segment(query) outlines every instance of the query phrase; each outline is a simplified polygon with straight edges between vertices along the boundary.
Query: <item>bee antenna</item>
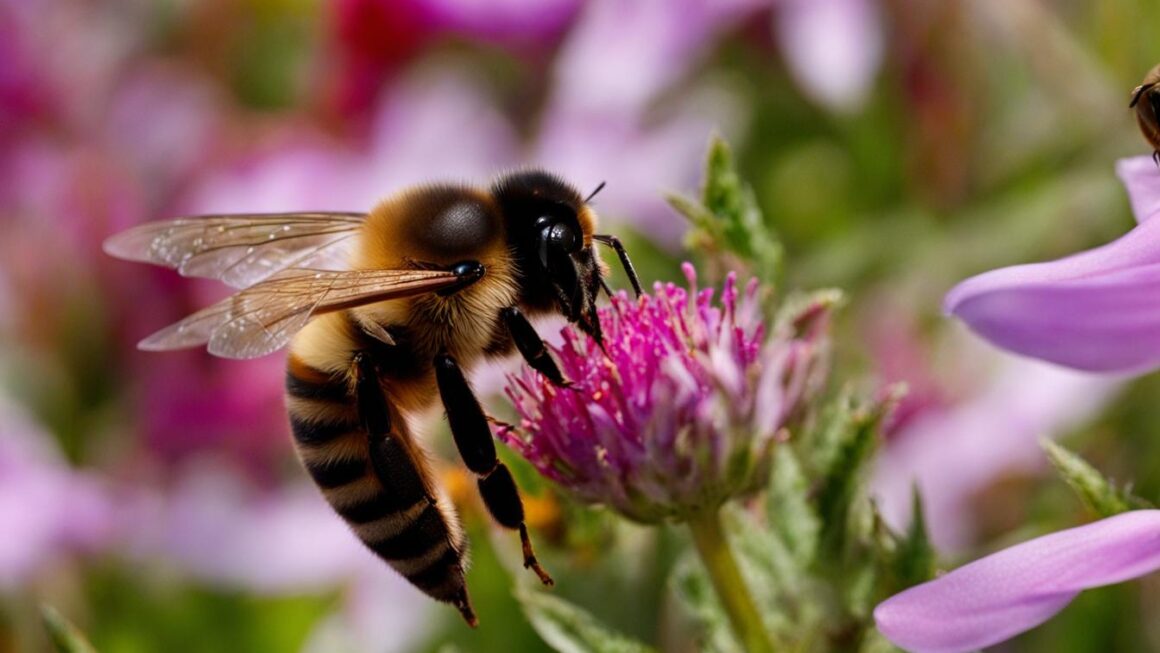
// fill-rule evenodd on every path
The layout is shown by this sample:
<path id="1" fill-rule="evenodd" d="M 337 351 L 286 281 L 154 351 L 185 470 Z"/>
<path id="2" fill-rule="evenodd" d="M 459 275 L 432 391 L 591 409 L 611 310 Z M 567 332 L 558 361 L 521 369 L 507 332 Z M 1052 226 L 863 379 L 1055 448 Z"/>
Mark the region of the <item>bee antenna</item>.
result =
<path id="1" fill-rule="evenodd" d="M 626 251 L 621 241 L 614 236 L 605 234 L 598 234 L 591 237 L 596 241 L 610 247 L 615 250 L 634 290 L 636 297 L 640 297 L 643 293 L 639 279 Z"/>
<path id="2" fill-rule="evenodd" d="M 601 181 L 598 185 L 590 194 L 584 201 L 587 204 L 605 187 L 606 183 L 605 181 Z"/>

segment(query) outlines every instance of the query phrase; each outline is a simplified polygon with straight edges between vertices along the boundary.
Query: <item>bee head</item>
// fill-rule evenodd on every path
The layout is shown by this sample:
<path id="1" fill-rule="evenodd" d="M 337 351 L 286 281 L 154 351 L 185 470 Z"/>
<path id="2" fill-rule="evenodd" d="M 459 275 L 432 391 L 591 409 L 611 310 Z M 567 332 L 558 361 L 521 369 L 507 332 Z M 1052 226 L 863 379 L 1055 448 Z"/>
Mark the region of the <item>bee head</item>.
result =
<path id="1" fill-rule="evenodd" d="M 525 301 L 533 306 L 552 307 L 600 343 L 602 336 L 596 310 L 596 298 L 603 281 L 602 265 L 593 248 L 594 214 L 575 188 L 553 175 L 536 169 L 509 174 L 496 182 L 493 191 L 502 208 L 509 231 L 508 239 L 521 271 Z"/>

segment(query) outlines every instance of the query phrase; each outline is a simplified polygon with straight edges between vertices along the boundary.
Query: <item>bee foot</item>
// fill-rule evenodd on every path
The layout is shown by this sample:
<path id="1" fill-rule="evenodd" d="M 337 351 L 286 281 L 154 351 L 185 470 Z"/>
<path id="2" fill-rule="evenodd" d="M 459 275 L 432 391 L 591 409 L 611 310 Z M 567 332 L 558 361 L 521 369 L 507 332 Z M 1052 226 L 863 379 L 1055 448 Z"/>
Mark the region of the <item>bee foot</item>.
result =
<path id="1" fill-rule="evenodd" d="M 539 563 L 534 553 L 527 530 L 526 525 L 521 524 L 519 528 L 523 551 L 524 559 L 524 567 L 529 568 L 537 575 L 542 583 L 546 586 L 554 586 L 554 580 Z"/>
<path id="2" fill-rule="evenodd" d="M 487 416 L 487 421 L 497 429 L 498 434 L 506 434 L 513 431 L 517 431 L 518 427 L 515 425 L 498 419 L 491 416 Z"/>

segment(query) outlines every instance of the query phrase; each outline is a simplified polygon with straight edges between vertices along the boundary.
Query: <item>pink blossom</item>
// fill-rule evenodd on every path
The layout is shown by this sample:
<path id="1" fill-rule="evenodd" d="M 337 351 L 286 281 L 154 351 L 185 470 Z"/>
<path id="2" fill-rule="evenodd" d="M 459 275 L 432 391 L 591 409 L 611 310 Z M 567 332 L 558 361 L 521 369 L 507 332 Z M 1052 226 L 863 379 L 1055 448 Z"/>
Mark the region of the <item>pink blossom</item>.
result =
<path id="1" fill-rule="evenodd" d="M 657 283 L 653 294 L 634 301 L 621 294 L 599 313 L 605 341 L 604 351 L 572 328 L 564 329 L 564 346 L 551 348 L 572 386 L 561 390 L 530 368 L 511 378 L 507 391 L 521 417 L 519 430 L 501 430 L 499 436 L 546 475 L 588 502 L 605 504 L 635 520 L 647 522 L 684 517 L 717 506 L 730 497 L 747 490 L 766 463 L 780 429 L 821 370 L 818 361 L 829 308 L 820 304 L 809 307 L 801 321 L 813 325 L 798 335 L 790 326 L 767 339 L 757 300 L 758 286 L 754 279 L 739 293 L 733 274 L 728 277 L 716 303 L 713 289 L 698 290 L 692 265 L 685 264 L 690 290 Z"/>

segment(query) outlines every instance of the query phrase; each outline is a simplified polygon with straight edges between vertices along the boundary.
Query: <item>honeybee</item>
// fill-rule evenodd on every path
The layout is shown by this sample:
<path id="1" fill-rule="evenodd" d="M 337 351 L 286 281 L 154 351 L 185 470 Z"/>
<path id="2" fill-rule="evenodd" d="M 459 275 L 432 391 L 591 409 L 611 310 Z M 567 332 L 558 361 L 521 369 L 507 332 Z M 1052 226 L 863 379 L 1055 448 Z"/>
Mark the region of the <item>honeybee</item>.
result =
<path id="1" fill-rule="evenodd" d="M 1160 63 L 1149 71 L 1140 84 L 1132 92 L 1129 107 L 1135 109 L 1137 121 L 1140 129 L 1145 138 L 1154 149 L 1153 158 L 1160 166 Z"/>
<path id="2" fill-rule="evenodd" d="M 641 287 L 623 245 L 612 235 L 596 234 L 597 214 L 573 186 L 542 170 L 527 170 L 501 176 L 488 189 L 446 184 L 409 188 L 387 198 L 366 214 L 324 212 L 201 216 L 139 226 L 107 239 L 104 249 L 112 256 L 174 268 L 184 275 L 219 279 L 241 291 L 140 341 L 140 349 L 167 350 L 207 345 L 210 353 L 227 358 L 254 358 L 289 345 L 285 384 L 287 409 L 298 457 L 329 503 L 369 549 L 427 595 L 455 606 L 469 625 L 478 625 L 464 582 L 466 539 L 454 509 L 434 478 L 427 454 L 410 429 L 407 417 L 428 409 L 440 396 L 458 451 L 476 480 L 484 504 L 498 524 L 519 531 L 525 565 L 550 586 L 553 580 L 538 563 L 525 526 L 523 506 L 510 470 L 498 460 L 489 422 L 463 372 L 482 358 L 518 351 L 530 365 L 559 387 L 568 383 L 527 318 L 556 312 L 601 343 L 595 302 L 607 271 L 593 243 L 614 248 L 638 296 Z"/>

